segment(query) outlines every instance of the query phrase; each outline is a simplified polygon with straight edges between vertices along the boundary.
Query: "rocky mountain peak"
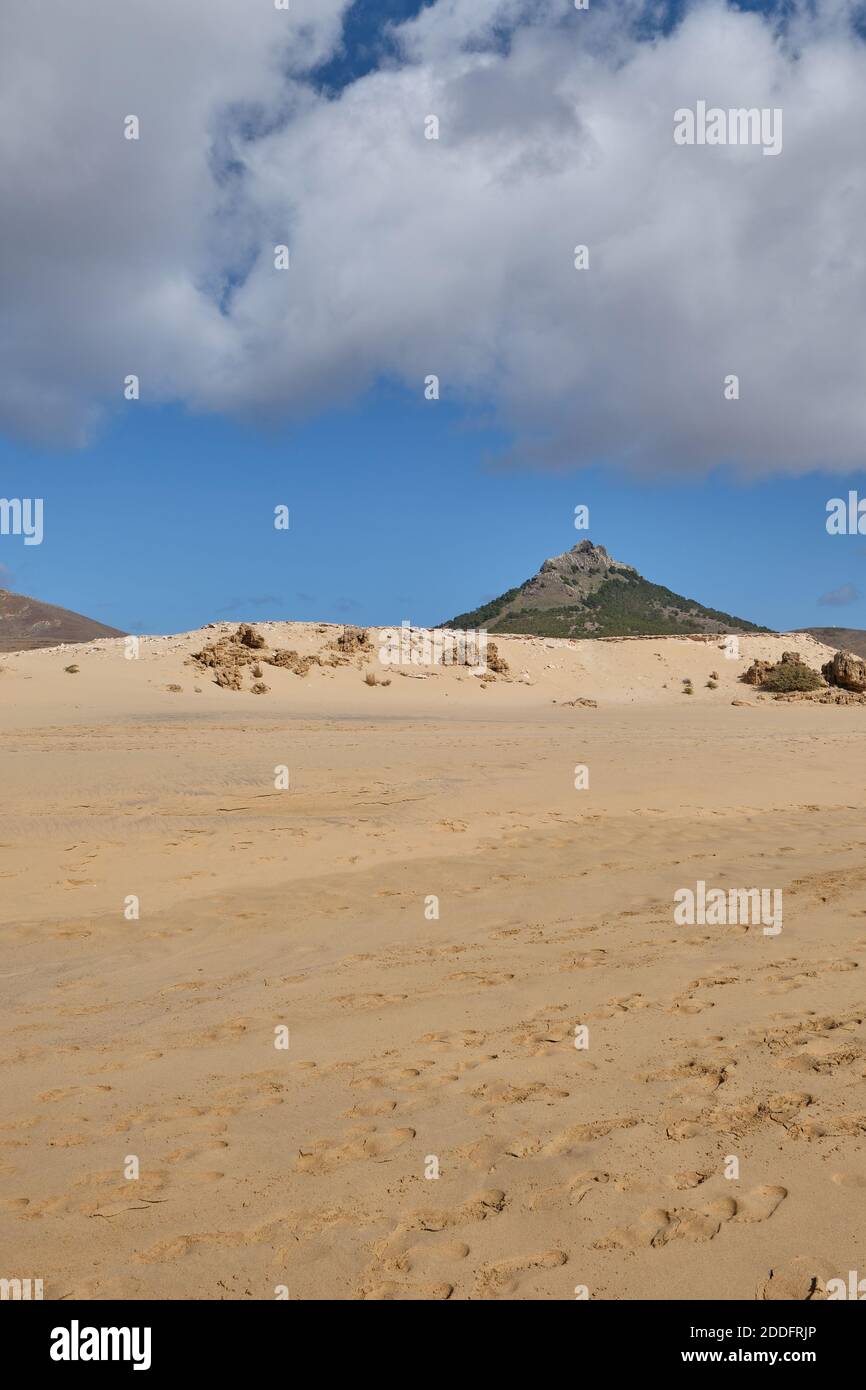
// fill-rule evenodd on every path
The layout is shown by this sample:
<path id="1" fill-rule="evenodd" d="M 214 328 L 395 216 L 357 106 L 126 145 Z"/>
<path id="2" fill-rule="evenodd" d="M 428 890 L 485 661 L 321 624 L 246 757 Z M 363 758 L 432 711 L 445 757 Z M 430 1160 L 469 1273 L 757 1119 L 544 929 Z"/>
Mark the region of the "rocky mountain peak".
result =
<path id="1" fill-rule="evenodd" d="M 464 628 L 482 627 L 492 632 L 572 637 L 586 637 L 701 634 L 759 630 L 754 623 L 708 607 L 647 580 L 632 566 L 617 561 L 603 546 L 584 538 L 569 550 L 545 560 L 535 575 L 478 608 L 451 619 L 445 626 Z"/>
<path id="2" fill-rule="evenodd" d="M 619 564 L 608 552 L 604 546 L 585 539 L 576 544 L 571 550 L 545 560 L 539 570 L 539 574 L 554 574 L 564 577 L 575 575 L 592 575 L 605 576 L 612 568 L 631 569 L 632 567 Z"/>

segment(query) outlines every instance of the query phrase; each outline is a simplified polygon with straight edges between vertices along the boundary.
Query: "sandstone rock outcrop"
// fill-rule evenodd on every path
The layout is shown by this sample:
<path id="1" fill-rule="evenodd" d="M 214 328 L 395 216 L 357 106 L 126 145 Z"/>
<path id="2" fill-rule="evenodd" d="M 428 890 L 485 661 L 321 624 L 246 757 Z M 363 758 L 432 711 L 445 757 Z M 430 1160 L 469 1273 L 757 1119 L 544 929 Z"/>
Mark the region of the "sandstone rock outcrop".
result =
<path id="1" fill-rule="evenodd" d="M 834 654 L 832 659 L 822 667 L 822 672 L 829 685 L 857 693 L 866 692 L 866 661 L 849 651 L 841 651 Z"/>
<path id="2" fill-rule="evenodd" d="M 774 663 L 769 661 L 756 659 L 741 677 L 741 681 L 747 685 L 758 686 L 762 685 L 766 676 L 774 667 Z"/>

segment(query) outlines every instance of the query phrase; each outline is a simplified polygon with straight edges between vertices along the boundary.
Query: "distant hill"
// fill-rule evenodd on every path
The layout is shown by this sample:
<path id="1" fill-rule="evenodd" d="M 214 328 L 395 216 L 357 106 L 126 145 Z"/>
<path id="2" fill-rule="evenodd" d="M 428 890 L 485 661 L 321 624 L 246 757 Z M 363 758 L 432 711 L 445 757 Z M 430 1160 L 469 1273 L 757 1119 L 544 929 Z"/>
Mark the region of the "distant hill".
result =
<path id="1" fill-rule="evenodd" d="M 0 652 L 34 649 L 68 643 L 87 642 L 97 638 L 124 636 L 121 631 L 95 621 L 75 612 L 5 590 L 0 588 Z"/>
<path id="2" fill-rule="evenodd" d="M 866 657 L 866 630 L 840 627 L 811 627 L 798 630 L 810 634 L 822 643 L 840 650 L 848 650 L 862 657 Z"/>
<path id="3" fill-rule="evenodd" d="M 603 547 L 584 539 L 569 551 L 545 561 L 535 576 L 482 606 L 451 619 L 443 626 L 455 628 L 485 628 L 491 632 L 579 638 L 768 631 L 753 623 L 683 597 L 642 577 L 633 567 L 615 561 Z"/>

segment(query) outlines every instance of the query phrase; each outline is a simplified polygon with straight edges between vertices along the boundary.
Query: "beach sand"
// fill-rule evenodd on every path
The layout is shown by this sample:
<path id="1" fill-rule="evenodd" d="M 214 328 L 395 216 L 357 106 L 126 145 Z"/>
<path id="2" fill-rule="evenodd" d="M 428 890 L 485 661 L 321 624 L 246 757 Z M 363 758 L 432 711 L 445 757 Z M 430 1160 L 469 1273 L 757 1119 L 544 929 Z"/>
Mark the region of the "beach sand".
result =
<path id="1" fill-rule="evenodd" d="M 264 666 L 265 695 L 222 689 L 187 660 L 221 629 L 143 641 L 134 661 L 120 639 L 0 657 L 0 894 L 3 1082 L 0 1104 L 0 1276 L 43 1278 L 45 1298 L 315 1299 L 736 1299 L 823 1296 L 827 1279 L 866 1269 L 862 1208 L 866 1183 L 866 895 L 866 708 L 773 701 L 736 680 L 751 660 L 796 648 L 816 668 L 831 653 L 808 636 L 746 636 L 734 661 L 711 638 L 574 642 L 496 638 L 510 675 L 487 683 L 465 670 L 383 669 L 373 655 L 297 674 Z M 696 885 L 782 890 L 785 916 L 778 936 L 754 924 L 676 926 L 673 894 Z M 269 644 L 308 653 L 326 651 L 339 629 L 315 624 L 259 624 Z M 589 787 L 575 789 L 575 767 L 588 768 Z"/>

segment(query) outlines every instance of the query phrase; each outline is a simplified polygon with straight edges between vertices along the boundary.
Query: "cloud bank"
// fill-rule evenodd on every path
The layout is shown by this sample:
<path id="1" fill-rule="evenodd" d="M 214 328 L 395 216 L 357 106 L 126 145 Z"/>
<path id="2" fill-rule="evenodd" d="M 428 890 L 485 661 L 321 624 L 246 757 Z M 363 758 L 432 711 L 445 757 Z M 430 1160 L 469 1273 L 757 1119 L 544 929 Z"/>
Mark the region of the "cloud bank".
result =
<path id="1" fill-rule="evenodd" d="M 426 376 L 439 376 L 442 397 L 498 421 L 514 438 L 504 464 L 564 468 L 606 459 L 645 472 L 700 473 L 721 463 L 752 474 L 860 467 L 866 435 L 866 188 L 861 137 L 866 125 L 866 50 L 843 0 L 795 11 L 785 26 L 714 3 L 695 5 L 672 31 L 647 37 L 647 8 L 637 2 L 579 12 L 551 0 L 440 0 L 392 32 L 400 58 L 329 97 L 316 90 L 314 69 L 338 48 L 346 0 L 293 0 L 287 13 L 265 0 L 77 0 L 76 5 L 6 0 L 0 20 L 0 192 L 6 212 L 0 280 L 0 429 L 43 440 L 81 445 L 122 402 L 123 377 L 139 375 L 143 402 L 180 402 L 192 409 L 265 419 L 299 416 L 354 397 L 384 377 L 422 396 Z M 673 141 L 674 111 L 697 105 L 781 109 L 784 149 L 772 159 L 755 146 L 680 146 Z M 274 269 L 274 245 L 290 246 L 291 269 Z M 140 117 L 141 139 L 122 138 L 127 114 Z M 739 377 L 739 400 L 724 398 L 728 376 Z M 588 247 L 588 268 L 575 270 L 575 246 Z M 439 139 L 424 138 L 429 115 L 439 119 Z"/>

